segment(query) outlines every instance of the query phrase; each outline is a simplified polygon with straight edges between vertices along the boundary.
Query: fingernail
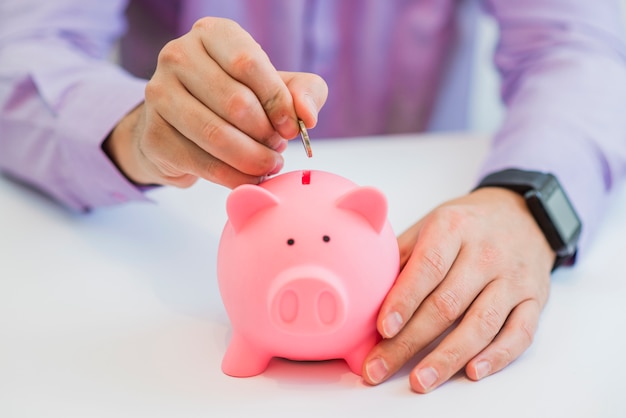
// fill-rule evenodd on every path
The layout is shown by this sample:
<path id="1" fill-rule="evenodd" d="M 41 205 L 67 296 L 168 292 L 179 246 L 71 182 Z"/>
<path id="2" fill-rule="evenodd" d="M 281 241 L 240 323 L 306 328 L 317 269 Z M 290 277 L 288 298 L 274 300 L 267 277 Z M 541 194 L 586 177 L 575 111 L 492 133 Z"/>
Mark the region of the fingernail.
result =
<path id="1" fill-rule="evenodd" d="M 273 175 L 278 173 L 283 168 L 284 164 L 284 159 L 281 157 L 283 156 L 278 155 L 276 158 L 275 166 L 274 167 L 268 174 L 269 175 Z"/>
<path id="2" fill-rule="evenodd" d="M 430 366 L 426 368 L 422 369 L 417 372 L 417 378 L 420 384 L 425 391 L 429 390 L 438 379 L 438 374 L 436 370 Z"/>
<path id="3" fill-rule="evenodd" d="M 282 115 L 274 121 L 277 126 L 281 126 L 283 125 L 287 122 L 288 118 L 288 116 L 286 115 Z"/>
<path id="4" fill-rule="evenodd" d="M 491 371 L 491 363 L 486 360 L 480 360 L 475 366 L 475 371 L 477 380 L 479 380 L 487 376 Z"/>
<path id="5" fill-rule="evenodd" d="M 403 322 L 401 315 L 397 312 L 393 312 L 388 314 L 385 318 L 382 323 L 383 332 L 385 338 L 391 338 L 397 334 L 402 328 Z"/>
<path id="6" fill-rule="evenodd" d="M 386 377 L 389 371 L 387 366 L 385 362 L 382 358 L 375 358 L 367 363 L 366 368 L 366 372 L 369 379 L 372 383 L 377 384 L 383 381 Z"/>

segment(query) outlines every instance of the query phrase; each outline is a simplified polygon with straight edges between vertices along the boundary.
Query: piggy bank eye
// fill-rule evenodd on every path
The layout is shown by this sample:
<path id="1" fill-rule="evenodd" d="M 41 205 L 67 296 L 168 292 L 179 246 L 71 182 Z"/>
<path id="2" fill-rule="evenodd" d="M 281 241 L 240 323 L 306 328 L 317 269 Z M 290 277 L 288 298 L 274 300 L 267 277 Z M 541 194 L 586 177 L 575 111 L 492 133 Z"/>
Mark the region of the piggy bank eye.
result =
<path id="1" fill-rule="evenodd" d="M 287 240 L 287 244 L 291 246 L 294 245 L 295 241 L 295 240 L 291 238 Z"/>
<path id="2" fill-rule="evenodd" d="M 323 237 L 323 241 L 325 242 L 329 242 L 330 241 L 330 237 L 328 235 L 324 235 Z"/>

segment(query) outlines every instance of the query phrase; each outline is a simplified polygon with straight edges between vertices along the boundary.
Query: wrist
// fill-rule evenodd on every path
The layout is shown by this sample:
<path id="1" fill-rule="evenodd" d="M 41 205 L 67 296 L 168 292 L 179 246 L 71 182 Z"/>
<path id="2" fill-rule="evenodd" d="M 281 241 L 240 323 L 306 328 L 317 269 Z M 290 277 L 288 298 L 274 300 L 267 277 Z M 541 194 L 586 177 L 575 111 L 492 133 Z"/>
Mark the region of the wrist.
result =
<path id="1" fill-rule="evenodd" d="M 102 149 L 111 161 L 126 178 L 131 182 L 137 185 L 146 185 L 151 184 L 141 167 L 138 148 L 135 139 L 143 110 L 143 103 L 123 117 L 109 134 L 102 144 Z"/>

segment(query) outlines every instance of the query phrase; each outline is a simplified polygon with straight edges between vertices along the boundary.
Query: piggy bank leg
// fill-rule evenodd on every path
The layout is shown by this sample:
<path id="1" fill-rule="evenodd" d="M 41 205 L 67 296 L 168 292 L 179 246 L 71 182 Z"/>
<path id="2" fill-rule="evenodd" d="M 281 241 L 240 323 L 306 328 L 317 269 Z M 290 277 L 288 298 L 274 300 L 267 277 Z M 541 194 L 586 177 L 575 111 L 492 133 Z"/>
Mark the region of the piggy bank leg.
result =
<path id="1" fill-rule="evenodd" d="M 362 375 L 362 367 L 365 359 L 371 350 L 381 339 L 378 333 L 376 333 L 365 339 L 362 343 L 357 346 L 344 358 L 349 367 L 352 372 L 360 376 Z"/>
<path id="2" fill-rule="evenodd" d="M 261 373 L 267 368 L 272 356 L 249 344 L 247 340 L 235 332 L 226 352 L 222 362 L 222 371 L 226 374 L 235 377 L 249 377 L 257 375 Z"/>

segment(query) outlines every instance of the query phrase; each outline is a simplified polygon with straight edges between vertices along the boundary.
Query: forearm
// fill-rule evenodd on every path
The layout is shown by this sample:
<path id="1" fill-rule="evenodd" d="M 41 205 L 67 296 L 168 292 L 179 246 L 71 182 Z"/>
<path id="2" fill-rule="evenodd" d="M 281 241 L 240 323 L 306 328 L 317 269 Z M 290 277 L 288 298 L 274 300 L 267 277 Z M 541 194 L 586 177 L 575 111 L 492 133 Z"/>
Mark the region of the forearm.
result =
<path id="1" fill-rule="evenodd" d="M 499 20 L 501 29 L 501 41 L 496 54 L 496 61 L 503 76 L 503 96 L 508 110 L 503 126 L 497 134 L 491 151 L 483 167 L 481 175 L 509 167 L 525 168 L 552 172 L 558 177 L 583 220 L 583 231 L 580 248 L 584 250 L 603 212 L 607 197 L 615 182 L 620 181 L 626 171 L 626 96 L 626 51 L 618 22 L 611 16 L 609 2 L 593 5 L 596 15 L 584 14 L 586 6 L 577 7 L 575 1 L 561 12 L 548 6 L 527 14 L 500 11 L 496 6 L 493 12 Z"/>
<path id="2" fill-rule="evenodd" d="M 33 185 L 69 207 L 81 210 L 118 203 L 122 201 L 144 198 L 141 192 L 123 177 L 101 149 L 102 142 L 121 118 L 143 99 L 144 81 L 132 78 L 106 60 L 107 42 L 111 43 L 117 32 L 115 18 L 119 12 L 113 5 L 108 9 L 112 33 L 100 33 L 95 23 L 97 34 L 76 28 L 62 20 L 54 21 L 41 10 L 29 20 L 18 10 L 11 15 L 16 21 L 12 23 L 7 21 L 8 17 L 1 19 L 0 32 L 0 133 L 0 169 L 14 177 Z M 34 29 L 38 22 L 44 29 Z"/>

